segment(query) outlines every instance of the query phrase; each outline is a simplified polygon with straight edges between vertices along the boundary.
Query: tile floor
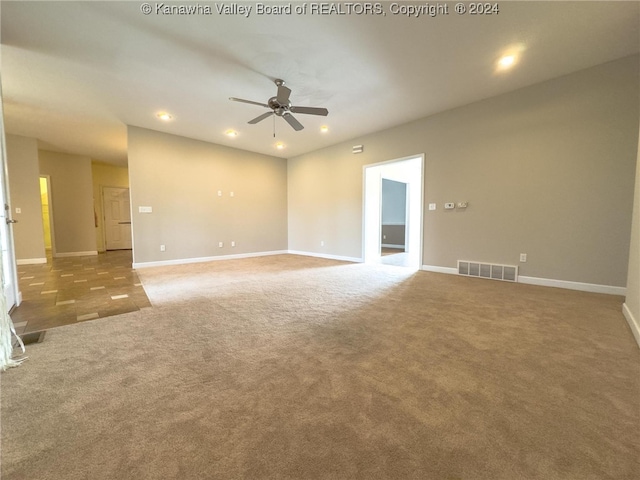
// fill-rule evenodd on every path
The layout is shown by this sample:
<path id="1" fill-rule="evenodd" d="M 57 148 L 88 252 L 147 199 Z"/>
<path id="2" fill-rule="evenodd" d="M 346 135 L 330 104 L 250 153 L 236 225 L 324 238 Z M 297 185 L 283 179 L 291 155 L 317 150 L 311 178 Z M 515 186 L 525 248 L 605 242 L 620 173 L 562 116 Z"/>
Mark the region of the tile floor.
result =
<path id="1" fill-rule="evenodd" d="M 10 312 L 18 335 L 83 321 L 96 319 L 133 311 L 152 306 L 132 265 L 132 250 L 122 250 L 108 252 L 92 256 L 57 258 L 53 259 L 48 255 L 47 264 L 33 265 L 21 265 L 17 267 L 20 290 L 23 298 L 21 305 Z"/>

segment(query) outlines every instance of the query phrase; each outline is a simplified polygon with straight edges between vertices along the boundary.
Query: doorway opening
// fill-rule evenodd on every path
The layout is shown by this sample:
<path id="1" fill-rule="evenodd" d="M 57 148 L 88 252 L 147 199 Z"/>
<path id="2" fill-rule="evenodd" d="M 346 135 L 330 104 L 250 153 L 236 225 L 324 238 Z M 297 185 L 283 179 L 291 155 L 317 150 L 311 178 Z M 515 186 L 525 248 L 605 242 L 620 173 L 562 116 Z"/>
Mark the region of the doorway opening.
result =
<path id="1" fill-rule="evenodd" d="M 49 175 L 41 175 L 39 179 L 40 181 L 40 189 L 42 212 L 42 220 L 44 236 L 45 249 L 47 254 L 51 254 L 51 257 L 55 256 L 54 246 L 53 223 L 52 209 L 50 179 Z"/>
<path id="2" fill-rule="evenodd" d="M 364 166 L 364 193 L 363 258 L 366 263 L 381 263 L 409 267 L 418 270 L 422 264 L 422 254 L 423 184 L 423 172 L 424 156 L 420 155 Z"/>

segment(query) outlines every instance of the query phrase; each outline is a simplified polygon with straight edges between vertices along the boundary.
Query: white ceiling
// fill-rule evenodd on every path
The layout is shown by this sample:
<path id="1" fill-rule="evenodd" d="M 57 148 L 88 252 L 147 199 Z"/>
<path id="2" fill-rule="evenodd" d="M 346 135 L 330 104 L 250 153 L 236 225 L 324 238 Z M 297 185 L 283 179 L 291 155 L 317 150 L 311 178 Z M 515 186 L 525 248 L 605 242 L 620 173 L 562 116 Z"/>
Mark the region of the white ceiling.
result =
<path id="1" fill-rule="evenodd" d="M 389 2 L 383 2 L 385 15 L 255 15 L 255 7 L 249 18 L 217 14 L 214 3 L 199 2 L 212 8 L 214 14 L 191 16 L 141 14 L 141 1 L 125 2 L 1 2 L 1 69 L 6 131 L 39 139 L 42 148 L 90 156 L 95 159 L 125 165 L 127 156 L 126 125 L 138 126 L 276 156 L 291 157 L 323 147 L 639 52 L 640 46 L 640 4 L 636 2 L 499 2 L 499 14 L 487 16 L 456 15 L 451 2 L 449 16 L 410 18 L 390 13 Z M 292 90 L 292 104 L 329 108 L 329 117 L 295 115 L 307 127 L 299 133 L 277 117 L 275 140 L 271 118 L 253 126 L 245 122 L 267 111 L 261 107 L 228 101 L 231 96 L 263 102 L 275 94 L 274 78 L 283 78 Z M 524 47 L 519 64 L 508 72 L 496 73 L 495 63 L 502 53 L 517 45 Z M 154 115 L 164 109 L 175 116 L 171 122 L 162 122 Z M 236 129 L 240 135 L 232 139 L 223 134 L 228 129 Z M 274 148 L 276 141 L 283 141 L 287 147 L 280 152 Z M 323 135 L 318 128 L 325 123 L 331 131 Z"/>

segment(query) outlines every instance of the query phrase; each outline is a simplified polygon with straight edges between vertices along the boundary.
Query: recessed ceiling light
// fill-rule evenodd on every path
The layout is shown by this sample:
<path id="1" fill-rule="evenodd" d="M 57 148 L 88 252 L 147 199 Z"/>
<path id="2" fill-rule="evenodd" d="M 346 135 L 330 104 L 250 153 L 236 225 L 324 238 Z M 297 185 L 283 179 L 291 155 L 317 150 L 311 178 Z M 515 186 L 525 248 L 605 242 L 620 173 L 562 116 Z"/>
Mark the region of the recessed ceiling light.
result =
<path id="1" fill-rule="evenodd" d="M 506 55 L 502 57 L 501 57 L 498 62 L 499 66 L 503 69 L 506 69 L 511 67 L 516 64 L 517 57 L 514 55 Z"/>
<path id="2" fill-rule="evenodd" d="M 496 72 L 505 71 L 510 69 L 516 65 L 520 60 L 521 55 L 527 49 L 523 43 L 516 43 L 518 44 L 513 44 L 502 50 L 501 54 L 496 63 Z"/>
<path id="3" fill-rule="evenodd" d="M 167 112 L 161 112 L 157 114 L 157 117 L 162 120 L 167 121 L 171 120 L 173 118 L 172 115 Z"/>
<path id="4" fill-rule="evenodd" d="M 282 142 L 277 142 L 276 144 L 276 148 L 280 150 L 284 149 L 285 146 L 284 145 Z"/>
<path id="5" fill-rule="evenodd" d="M 227 136 L 234 137 L 238 136 L 238 132 L 232 129 L 230 129 L 225 132 L 225 133 Z"/>
<path id="6" fill-rule="evenodd" d="M 324 125 L 320 127 L 320 131 L 324 133 L 328 132 L 329 131 L 329 127 L 325 125 Z"/>

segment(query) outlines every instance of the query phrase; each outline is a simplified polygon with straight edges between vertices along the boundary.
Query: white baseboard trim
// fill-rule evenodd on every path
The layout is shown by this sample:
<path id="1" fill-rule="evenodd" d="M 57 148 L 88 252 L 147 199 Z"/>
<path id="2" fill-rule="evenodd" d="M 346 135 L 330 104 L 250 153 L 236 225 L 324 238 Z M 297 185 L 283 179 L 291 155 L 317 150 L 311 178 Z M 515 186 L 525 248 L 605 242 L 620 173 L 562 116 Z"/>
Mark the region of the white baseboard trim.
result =
<path id="1" fill-rule="evenodd" d="M 518 276 L 518 282 L 520 283 L 543 286 L 568 289 L 595 293 L 599 293 L 624 296 L 626 295 L 626 287 L 602 285 L 568 281 L 541 278 L 524 276 Z M 452 274 L 458 274 L 457 268 L 423 265 L 422 270 L 439 273 Z"/>
<path id="2" fill-rule="evenodd" d="M 640 347 L 640 323 L 639 319 L 636 319 L 628 307 L 626 303 L 623 303 L 622 311 L 630 327 L 634 337 L 639 347 Z"/>
<path id="3" fill-rule="evenodd" d="M 611 286 L 585 283 L 559 280 L 524 276 L 518 276 L 518 282 L 521 283 L 542 286 L 552 287 L 596 293 L 625 296 L 626 294 L 626 287 Z"/>
<path id="4" fill-rule="evenodd" d="M 53 257 L 58 258 L 70 257 L 87 256 L 91 256 L 98 255 L 97 249 L 92 251 L 70 252 L 59 252 L 53 255 Z"/>
<path id="5" fill-rule="evenodd" d="M 428 265 L 422 265 L 421 269 L 425 271 L 448 274 L 458 274 L 458 272 L 457 268 L 449 267 L 444 267 Z"/>
<path id="6" fill-rule="evenodd" d="M 163 261 L 141 262 L 134 262 L 132 266 L 135 269 L 151 267 L 179 265 L 195 263 L 202 263 L 214 261 L 230 260 L 237 259 L 259 257 L 264 256 L 279 255 L 289 253 L 285 250 L 279 251 L 257 252 L 250 253 L 214 256 L 169 260 Z"/>
<path id="7" fill-rule="evenodd" d="M 350 262 L 360 263 L 364 262 L 362 258 L 354 257 L 342 256 L 327 254 L 318 253 L 312 252 L 308 252 L 292 250 L 288 250 L 287 253 L 295 255 L 308 256 L 327 259 L 334 260 Z"/>
<path id="8" fill-rule="evenodd" d="M 405 245 L 387 244 L 381 244 L 382 247 L 398 249 L 402 249 L 403 250 L 405 249 Z"/>
<path id="9" fill-rule="evenodd" d="M 17 265 L 29 265 L 42 264 L 46 264 L 48 259 L 44 258 L 31 258 L 29 259 L 17 259 L 16 262 Z"/>

